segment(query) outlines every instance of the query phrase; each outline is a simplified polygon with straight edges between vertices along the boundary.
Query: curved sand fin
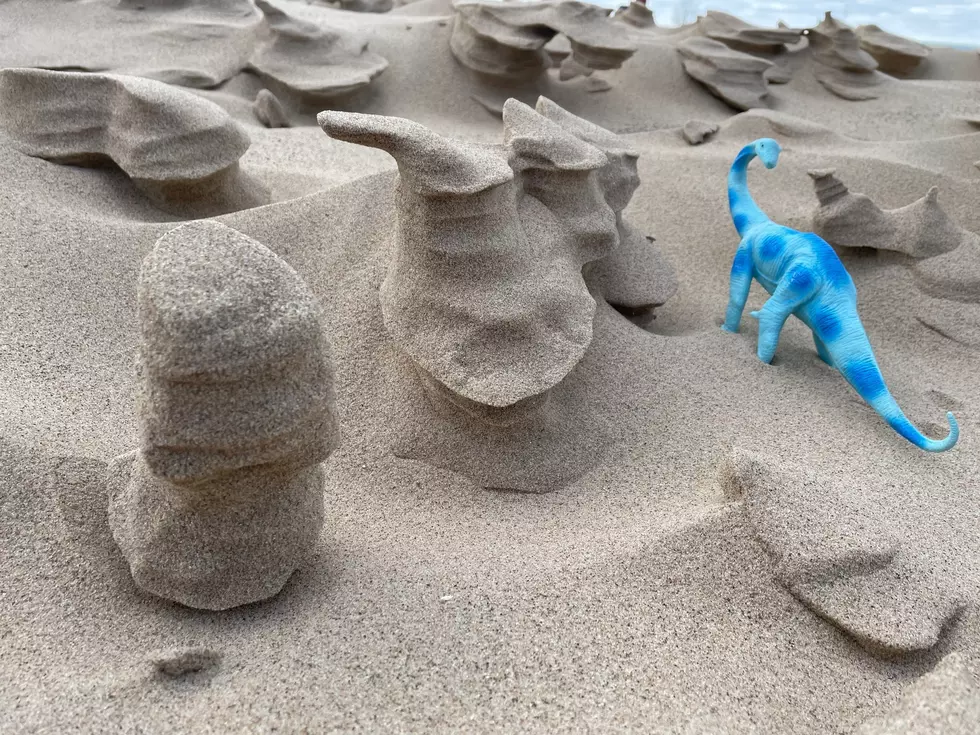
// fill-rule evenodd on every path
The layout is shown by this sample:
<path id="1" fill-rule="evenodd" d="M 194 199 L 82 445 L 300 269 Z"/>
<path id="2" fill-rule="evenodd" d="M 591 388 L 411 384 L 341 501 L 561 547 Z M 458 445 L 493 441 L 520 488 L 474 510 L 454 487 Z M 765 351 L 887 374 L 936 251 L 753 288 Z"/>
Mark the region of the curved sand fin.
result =
<path id="1" fill-rule="evenodd" d="M 322 129 L 333 138 L 386 151 L 396 159 L 403 180 L 421 195 L 448 194 L 463 196 L 477 193 L 503 184 L 513 179 L 513 171 L 501 157 L 477 146 L 442 137 L 420 124 L 403 118 L 331 111 L 323 111 L 316 118 Z"/>

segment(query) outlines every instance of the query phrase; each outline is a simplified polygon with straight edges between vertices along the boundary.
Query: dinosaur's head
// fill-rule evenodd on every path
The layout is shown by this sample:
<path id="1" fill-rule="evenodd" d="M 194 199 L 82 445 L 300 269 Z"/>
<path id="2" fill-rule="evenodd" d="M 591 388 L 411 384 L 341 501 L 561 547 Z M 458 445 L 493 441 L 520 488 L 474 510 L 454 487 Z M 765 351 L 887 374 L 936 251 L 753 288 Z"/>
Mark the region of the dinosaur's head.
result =
<path id="1" fill-rule="evenodd" d="M 778 142 L 771 138 L 762 138 L 757 140 L 752 144 L 757 155 L 767 169 L 773 169 L 777 164 L 781 148 Z"/>

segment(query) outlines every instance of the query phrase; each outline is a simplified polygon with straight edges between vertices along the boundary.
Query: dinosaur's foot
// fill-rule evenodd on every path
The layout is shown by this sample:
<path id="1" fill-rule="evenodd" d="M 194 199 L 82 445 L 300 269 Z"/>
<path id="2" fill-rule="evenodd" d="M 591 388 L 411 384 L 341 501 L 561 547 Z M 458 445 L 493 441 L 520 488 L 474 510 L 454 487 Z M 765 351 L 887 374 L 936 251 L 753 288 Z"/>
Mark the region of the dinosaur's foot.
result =
<path id="1" fill-rule="evenodd" d="M 769 459 L 736 450 L 722 465 L 722 482 L 727 492 L 742 499 L 748 521 L 773 562 L 775 579 L 814 613 L 847 633 L 868 651 L 879 656 L 904 655 L 933 649 L 964 606 L 950 579 L 918 557 L 913 549 L 810 471 L 798 466 L 778 466 Z"/>

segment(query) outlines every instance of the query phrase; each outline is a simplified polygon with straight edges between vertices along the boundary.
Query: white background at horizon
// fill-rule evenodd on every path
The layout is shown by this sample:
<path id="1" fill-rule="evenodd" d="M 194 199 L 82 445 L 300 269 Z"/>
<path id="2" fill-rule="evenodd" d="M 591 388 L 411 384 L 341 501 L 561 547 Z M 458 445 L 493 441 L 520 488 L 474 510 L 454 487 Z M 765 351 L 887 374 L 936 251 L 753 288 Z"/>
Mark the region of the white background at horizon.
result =
<path id="1" fill-rule="evenodd" d="M 762 26 L 774 26 L 781 20 L 793 27 L 812 27 L 822 19 L 826 11 L 831 11 L 836 18 L 852 26 L 874 24 L 889 32 L 934 45 L 951 45 L 963 48 L 980 47 L 980 0 L 945 0 L 937 4 L 928 4 L 921 0 L 828 0 L 818 5 L 799 0 L 648 0 L 647 5 L 653 11 L 658 25 L 669 27 L 692 22 L 709 9 L 732 14 L 749 23 Z M 627 4 L 628 0 L 584 0 L 611 9 Z"/>

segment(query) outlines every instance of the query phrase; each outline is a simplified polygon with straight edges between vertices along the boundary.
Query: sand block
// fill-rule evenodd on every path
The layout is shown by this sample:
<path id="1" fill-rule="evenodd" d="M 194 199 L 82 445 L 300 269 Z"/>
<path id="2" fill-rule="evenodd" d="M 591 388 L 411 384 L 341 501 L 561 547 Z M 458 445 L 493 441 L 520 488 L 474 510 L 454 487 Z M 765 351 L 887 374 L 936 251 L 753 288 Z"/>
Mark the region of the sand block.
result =
<path id="1" fill-rule="evenodd" d="M 719 130 L 719 126 L 714 123 L 710 123 L 699 120 L 689 120 L 682 128 L 681 133 L 685 140 L 691 145 L 699 145 Z"/>
<path id="2" fill-rule="evenodd" d="M 125 76 L 26 69 L 0 69 L 0 127 L 29 155 L 62 164 L 96 166 L 111 162 L 118 166 L 155 205 L 171 213 L 188 216 L 210 216 L 268 203 L 268 191 L 240 170 L 238 162 L 251 143 L 247 134 L 221 107 L 190 92 L 153 80 Z"/>
<path id="3" fill-rule="evenodd" d="M 745 22 L 734 16 L 723 12 L 710 10 L 697 19 L 696 25 L 701 34 L 709 38 L 723 43 L 733 49 L 751 53 L 775 53 L 785 49 L 786 45 L 795 44 L 801 38 L 802 30 L 784 27 L 770 28 L 758 27 Z"/>
<path id="4" fill-rule="evenodd" d="M 870 54 L 878 64 L 878 68 L 885 73 L 900 77 L 906 76 L 916 69 L 930 54 L 929 47 L 912 40 L 886 32 L 876 25 L 862 25 L 855 29 L 861 49 Z"/>
<path id="5" fill-rule="evenodd" d="M 171 481 L 193 483 L 257 464 L 300 465 L 323 461 L 337 441 L 337 426 L 333 415 L 332 368 L 320 327 L 319 308 L 304 282 L 287 264 L 262 245 L 232 229 L 215 222 L 192 222 L 165 234 L 143 262 L 137 296 L 141 336 L 139 366 L 142 387 L 137 399 L 145 459 L 156 474 Z"/>
<path id="6" fill-rule="evenodd" d="M 683 59 L 683 66 L 686 72 L 718 97 L 739 110 L 767 106 L 764 99 L 768 93 L 767 82 L 764 75 L 773 65 L 771 61 L 732 49 L 720 41 L 694 35 L 678 44 L 677 49 Z"/>
<path id="7" fill-rule="evenodd" d="M 184 224 L 163 236 L 143 262 L 137 297 L 140 328 L 138 416 L 142 437 L 142 451 L 119 457 L 109 469 L 110 524 L 138 587 L 195 608 L 222 609 L 274 596 L 311 550 L 322 524 L 322 473 L 318 467 L 340 440 L 333 407 L 332 368 L 316 302 L 303 281 L 287 264 L 262 245 L 214 220 Z"/>
<path id="8" fill-rule="evenodd" d="M 828 10 L 823 21 L 810 30 L 807 37 L 812 54 L 814 76 L 827 90 L 843 99 L 855 101 L 874 99 L 881 93 L 876 88 L 888 78 L 877 71 L 878 63 L 873 56 L 861 48 L 859 37 L 852 28 L 836 20 Z"/>
<path id="9" fill-rule="evenodd" d="M 736 449 L 728 456 L 721 469 L 721 484 L 728 494 L 743 501 L 746 514 L 761 544 L 773 561 L 775 578 L 813 612 L 846 632 L 871 653 L 884 657 L 927 651 L 934 647 L 966 604 L 943 573 L 927 564 L 895 534 L 872 519 L 865 509 L 804 468 L 775 462 L 765 457 Z"/>
<path id="10" fill-rule="evenodd" d="M 636 47 L 608 17 L 612 10 L 572 0 L 546 0 L 542 2 L 485 2 L 481 0 L 459 0 L 454 3 L 455 19 L 450 45 L 453 54 L 461 64 L 478 73 L 513 82 L 525 81 L 536 78 L 552 65 L 552 57 L 544 47 L 558 34 L 564 34 L 570 45 L 568 58 L 580 66 L 592 70 L 617 69 L 636 52 Z"/>
<path id="11" fill-rule="evenodd" d="M 271 84 L 313 105 L 362 89 L 387 68 L 388 60 L 369 50 L 364 40 L 343 29 L 329 28 L 290 16 L 278 6 L 264 0 L 256 0 L 256 4 L 264 14 L 267 28 L 266 36 L 257 46 L 249 62 L 249 67 Z"/>
<path id="12" fill-rule="evenodd" d="M 590 262 L 586 267 L 586 281 L 594 293 L 599 293 L 611 304 L 634 315 L 664 304 L 676 291 L 678 283 L 675 270 L 657 243 L 640 232 L 626 220 L 623 213 L 640 183 L 637 167 L 639 154 L 624 138 L 567 111 L 545 97 L 539 97 L 536 106 L 537 111 L 580 139 L 596 147 L 606 155 L 607 162 L 598 172 L 598 180 L 606 201 L 615 213 L 619 245 L 608 255 Z"/>
<path id="13" fill-rule="evenodd" d="M 977 683 L 978 673 L 973 671 L 962 654 L 954 652 L 942 659 L 933 670 L 911 684 L 899 703 L 887 714 L 867 722 L 856 731 L 856 735 L 973 735 L 977 730 L 980 719 L 980 687 Z"/>
<path id="14" fill-rule="evenodd" d="M 266 89 L 262 89 L 258 92 L 253 104 L 253 112 L 264 126 L 270 128 L 279 128 L 290 127 L 289 119 L 279 100 L 273 93 Z"/>

